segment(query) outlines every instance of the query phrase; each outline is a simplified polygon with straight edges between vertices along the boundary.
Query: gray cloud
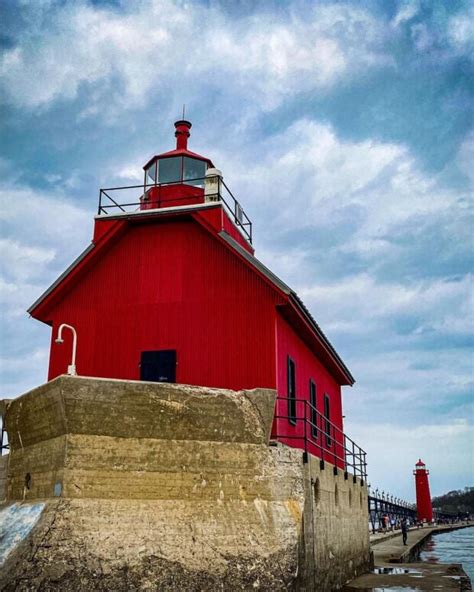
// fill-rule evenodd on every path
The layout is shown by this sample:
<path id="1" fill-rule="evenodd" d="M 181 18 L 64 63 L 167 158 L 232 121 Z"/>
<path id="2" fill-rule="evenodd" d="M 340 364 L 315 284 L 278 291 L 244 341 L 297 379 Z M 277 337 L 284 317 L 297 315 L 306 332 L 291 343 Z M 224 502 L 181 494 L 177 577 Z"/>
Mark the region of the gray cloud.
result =
<path id="1" fill-rule="evenodd" d="M 6 97 L 17 105 L 29 108 L 47 107 L 54 101 L 76 99 L 82 86 L 89 89 L 89 104 L 81 116 L 104 117 L 130 107 L 144 105 L 154 93 L 167 93 L 183 79 L 189 92 L 191 86 L 202 88 L 204 81 L 209 90 L 229 91 L 259 102 L 267 108 L 273 108 L 288 96 L 310 88 L 327 88 L 344 76 L 354 76 L 360 68 L 380 67 L 391 61 L 383 46 L 382 26 L 368 11 L 349 5 L 319 5 L 305 10 L 303 14 L 293 13 L 289 20 L 272 20 L 265 14 L 242 15 L 232 21 L 226 20 L 221 11 L 198 4 L 181 5 L 169 0 L 143 0 L 126 9 L 96 8 L 85 2 L 43 7 L 49 18 L 36 20 L 39 24 L 20 34 L 16 45 L 4 53 L 1 67 Z"/>
<path id="2" fill-rule="evenodd" d="M 468 484 L 469 476 L 463 454 L 472 438 L 472 365 L 469 347 L 472 337 L 472 160 L 473 139 L 459 113 L 469 113 L 469 92 L 454 81 L 465 76 L 471 34 L 462 9 L 442 19 L 436 32 L 422 2 L 400 3 L 395 13 L 385 20 L 375 5 L 322 2 L 315 8 L 290 3 L 283 13 L 269 8 L 227 9 L 221 5 L 146 0 L 103 7 L 86 2 L 37 2 L 18 5 L 17 26 L 11 29 L 2 64 L 11 163 L 0 161 L 4 186 L 2 198 L 2 305 L 4 311 L 2 373 L 5 396 L 13 396 L 45 380 L 50 329 L 26 317 L 25 309 L 90 241 L 97 186 L 138 182 L 149 153 L 170 147 L 172 121 L 185 101 L 194 118 L 192 148 L 211 157 L 253 219 L 258 256 L 298 290 L 359 381 L 344 395 L 347 428 L 368 451 L 372 481 L 408 496 L 412 464 L 421 454 L 431 466 L 435 492 Z M 445 168 L 424 168 L 434 137 L 444 148 Z M 443 455 L 434 455 L 430 444 L 443 438 Z M 414 149 L 422 135 L 427 137 L 422 155 Z M 403 492 L 395 489 L 402 474 L 408 474 Z M 387 454 L 395 477 L 386 476 Z M 18 360 L 30 360 L 20 376 Z"/>

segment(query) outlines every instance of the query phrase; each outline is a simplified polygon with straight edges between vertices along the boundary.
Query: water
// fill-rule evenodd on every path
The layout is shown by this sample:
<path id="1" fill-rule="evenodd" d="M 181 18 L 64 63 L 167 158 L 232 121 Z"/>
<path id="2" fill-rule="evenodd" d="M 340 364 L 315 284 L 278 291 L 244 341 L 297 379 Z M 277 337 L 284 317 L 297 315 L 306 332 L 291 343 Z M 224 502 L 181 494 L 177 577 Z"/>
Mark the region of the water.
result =
<path id="1" fill-rule="evenodd" d="M 474 526 L 450 532 L 433 535 L 428 541 L 420 555 L 420 561 L 425 561 L 431 563 L 461 563 L 466 574 L 474 581 Z M 352 592 L 422 592 L 415 582 L 403 585 L 392 585 L 388 584 L 367 588 L 356 588 L 348 587 L 343 589 Z M 373 573 L 380 575 L 398 576 L 407 574 L 411 578 L 419 578 L 430 577 L 418 569 L 396 566 L 375 568 Z M 447 575 L 445 577 L 459 579 L 459 576 Z M 423 590 L 427 589 L 425 584 Z"/>
<path id="2" fill-rule="evenodd" d="M 420 592 L 422 591 L 418 588 L 414 588 L 407 586 L 392 586 L 388 587 L 380 587 L 372 588 L 369 590 L 366 591 L 368 592 Z M 363 592 L 362 590 L 359 592 Z"/>
<path id="3" fill-rule="evenodd" d="M 445 563 L 462 563 L 464 570 L 474 583 L 474 527 L 471 527 L 432 536 L 421 553 L 419 558 L 423 561 L 434 563 L 440 562 Z"/>
<path id="4" fill-rule="evenodd" d="M 414 577 L 421 576 L 421 572 L 418 570 L 404 568 L 396 567 L 380 567 L 374 569 L 372 573 L 380 575 L 399 575 L 410 574 Z"/>
<path id="5" fill-rule="evenodd" d="M 407 586 L 384 586 L 380 587 L 380 586 L 368 588 L 343 588 L 342 592 L 346 591 L 349 592 L 422 592 L 420 588 L 416 587 Z"/>

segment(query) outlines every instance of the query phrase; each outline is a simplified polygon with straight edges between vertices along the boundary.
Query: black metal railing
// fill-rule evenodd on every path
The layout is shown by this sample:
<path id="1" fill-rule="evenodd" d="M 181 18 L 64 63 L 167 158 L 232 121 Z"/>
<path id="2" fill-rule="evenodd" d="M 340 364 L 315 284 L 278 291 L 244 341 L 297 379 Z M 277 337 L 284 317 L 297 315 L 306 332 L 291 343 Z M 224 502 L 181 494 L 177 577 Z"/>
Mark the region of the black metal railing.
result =
<path id="1" fill-rule="evenodd" d="M 335 467 L 360 478 L 363 483 L 367 481 L 367 471 L 366 452 L 361 448 L 337 426 L 321 413 L 317 409 L 309 400 L 285 397 L 277 397 L 273 428 L 272 429 L 272 439 L 300 448 L 306 453 L 310 453 L 324 461 L 331 463 Z"/>
<path id="2" fill-rule="evenodd" d="M 163 183 L 104 188 L 100 189 L 98 209 L 98 216 L 120 213 L 132 213 L 166 207 L 166 201 L 178 202 L 187 205 L 194 200 L 202 200 L 208 202 L 220 202 L 244 237 L 252 244 L 252 223 L 242 207 L 220 176 L 209 176 L 200 178 L 189 179 Z M 170 196 L 159 203 L 149 197 L 152 189 L 164 189 L 175 186 L 186 186 L 187 190 L 185 195 Z M 208 189 L 212 186 L 212 194 Z"/>
<path id="3" fill-rule="evenodd" d="M 379 531 L 394 530 L 399 528 L 402 520 L 406 518 L 409 524 L 416 524 L 416 505 L 406 501 L 384 492 L 380 493 L 378 489 L 372 491 L 369 484 L 368 508 L 369 516 L 369 526 L 373 534 Z"/>
<path id="4" fill-rule="evenodd" d="M 369 493 L 368 497 L 369 527 L 373 533 L 391 530 L 396 530 L 400 528 L 402 519 L 406 519 L 411 526 L 422 525 L 418 520 L 417 515 L 417 505 L 392 495 L 387 492 L 372 488 L 370 484 L 368 486 Z M 460 513 L 452 513 L 442 512 L 433 508 L 433 521 L 440 523 L 456 523 L 466 518 Z"/>

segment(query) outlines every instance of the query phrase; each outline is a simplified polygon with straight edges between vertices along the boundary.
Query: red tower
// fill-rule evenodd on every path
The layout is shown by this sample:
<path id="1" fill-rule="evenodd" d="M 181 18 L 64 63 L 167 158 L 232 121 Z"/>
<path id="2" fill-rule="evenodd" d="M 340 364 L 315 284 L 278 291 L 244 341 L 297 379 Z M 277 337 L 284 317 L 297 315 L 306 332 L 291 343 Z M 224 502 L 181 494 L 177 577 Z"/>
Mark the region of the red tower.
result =
<path id="1" fill-rule="evenodd" d="M 419 521 L 432 522 L 433 516 L 432 505 L 428 477 L 429 473 L 423 461 L 419 459 L 415 466 L 413 473 L 415 477 L 417 510 L 417 517 Z"/>

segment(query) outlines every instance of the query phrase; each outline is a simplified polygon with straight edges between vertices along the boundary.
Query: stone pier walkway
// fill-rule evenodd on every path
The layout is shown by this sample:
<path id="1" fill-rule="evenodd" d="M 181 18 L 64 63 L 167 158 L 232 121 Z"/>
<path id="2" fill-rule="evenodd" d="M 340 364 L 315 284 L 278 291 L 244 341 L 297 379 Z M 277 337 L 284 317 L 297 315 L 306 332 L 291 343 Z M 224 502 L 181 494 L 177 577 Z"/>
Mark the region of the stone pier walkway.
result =
<path id="1" fill-rule="evenodd" d="M 373 589 L 394 590 L 400 587 L 405 591 L 465 592 L 471 590 L 470 582 L 459 564 L 444 564 L 420 562 L 410 562 L 416 558 L 426 539 L 434 532 L 442 532 L 473 525 L 468 524 L 457 526 L 451 525 L 413 529 L 409 530 L 407 545 L 403 545 L 401 533 L 386 533 L 375 535 L 375 541 L 371 536 L 371 541 L 375 566 L 374 573 L 366 574 L 353 581 L 344 588 L 347 592 L 359 590 L 369 591 Z"/>

